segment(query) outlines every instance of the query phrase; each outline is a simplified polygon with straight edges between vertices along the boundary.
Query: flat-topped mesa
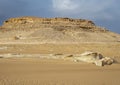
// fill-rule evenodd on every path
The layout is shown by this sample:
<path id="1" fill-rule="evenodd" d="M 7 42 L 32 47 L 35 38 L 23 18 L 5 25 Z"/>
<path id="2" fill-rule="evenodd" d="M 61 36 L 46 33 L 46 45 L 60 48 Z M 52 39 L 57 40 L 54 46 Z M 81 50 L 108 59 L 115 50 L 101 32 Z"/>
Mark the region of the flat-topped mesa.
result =
<path id="1" fill-rule="evenodd" d="M 42 24 L 56 24 L 57 22 L 57 24 L 61 23 L 66 24 L 79 25 L 87 25 L 91 26 L 95 25 L 92 21 L 83 19 L 79 19 L 65 18 L 58 18 L 60 17 L 54 18 L 45 18 L 31 17 L 20 17 L 16 18 L 11 18 L 5 21 L 4 24 L 17 24 L 17 23 L 21 24 L 25 24 L 38 22 Z"/>
<path id="2" fill-rule="evenodd" d="M 11 18 L 5 21 L 2 27 L 7 28 L 23 29 L 30 28 L 45 28 L 49 27 L 54 28 L 61 28 L 59 27 L 67 28 L 65 27 L 69 28 L 67 27 L 72 28 L 76 28 L 80 29 L 79 28 L 90 30 L 92 29 L 93 31 L 93 29 L 98 30 L 104 30 L 102 29 L 98 29 L 97 25 L 96 27 L 95 25 L 92 21 L 83 19 L 79 19 L 65 18 L 43 18 L 33 17 L 27 16 L 29 17 L 21 17 L 15 18 Z"/>
<path id="3" fill-rule="evenodd" d="M 20 17 L 16 18 L 11 18 L 5 21 L 4 24 L 5 25 L 15 25 L 22 24 L 20 25 L 31 24 L 38 24 L 36 23 L 43 24 L 47 24 L 45 25 L 50 24 L 56 24 L 71 25 L 81 25 L 94 26 L 95 24 L 91 21 L 82 19 L 78 19 L 64 18 L 44 18 L 30 17 Z"/>

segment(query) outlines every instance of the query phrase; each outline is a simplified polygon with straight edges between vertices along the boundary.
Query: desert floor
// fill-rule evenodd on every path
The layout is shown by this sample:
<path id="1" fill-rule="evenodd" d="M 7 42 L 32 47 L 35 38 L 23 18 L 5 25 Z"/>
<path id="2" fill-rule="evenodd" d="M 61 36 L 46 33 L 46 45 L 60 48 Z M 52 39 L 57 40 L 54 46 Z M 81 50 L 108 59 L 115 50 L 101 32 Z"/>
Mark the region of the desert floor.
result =
<path id="1" fill-rule="evenodd" d="M 98 67 L 93 64 L 80 63 L 70 62 L 72 61 L 54 60 L 48 59 L 30 58 L 8 58 L 6 59 L 0 59 L 0 85 L 119 85 L 120 83 L 120 65 L 119 63 L 111 65 L 111 66 Z"/>
<path id="2" fill-rule="evenodd" d="M 0 58 L 0 85 L 120 85 L 120 43 L 101 43 L 97 44 L 93 43 L 93 44 L 86 43 L 83 44 L 60 44 L 62 45 L 56 44 L 57 45 L 51 44 L 43 44 L 45 45 L 39 44 L 0 44 L 1 49 L 0 50 L 0 54 L 13 53 L 13 54 L 17 53 L 30 54 L 58 54 L 76 54 L 81 53 L 88 50 L 89 51 L 95 51 L 99 52 L 105 56 L 109 56 L 115 58 L 117 61 L 118 62 L 111 65 L 107 65 L 103 67 L 99 67 L 94 65 L 95 64 L 91 64 L 80 62 L 74 62 L 67 60 L 55 59 L 51 59 L 31 58 Z"/>

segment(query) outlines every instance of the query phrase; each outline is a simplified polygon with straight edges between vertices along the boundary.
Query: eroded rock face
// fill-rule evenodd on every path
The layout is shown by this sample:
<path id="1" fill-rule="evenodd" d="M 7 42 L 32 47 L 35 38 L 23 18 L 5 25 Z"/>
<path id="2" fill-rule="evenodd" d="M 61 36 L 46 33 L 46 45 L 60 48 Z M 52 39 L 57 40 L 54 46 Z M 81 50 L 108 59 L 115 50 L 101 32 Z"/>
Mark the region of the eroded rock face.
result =
<path id="1" fill-rule="evenodd" d="M 81 61 L 89 63 L 93 63 L 98 66 L 110 65 L 114 63 L 114 60 L 108 57 L 104 57 L 100 54 L 96 52 L 86 52 L 82 54 L 81 55 L 74 58 L 74 61 L 78 62 Z"/>
<path id="2" fill-rule="evenodd" d="M 69 24 L 74 25 L 81 25 L 94 26 L 95 25 L 92 21 L 83 19 L 78 19 L 64 18 L 45 18 L 31 17 L 19 17 L 17 18 L 11 18 L 5 21 L 4 24 L 4 25 L 11 24 L 28 24 L 32 23 L 30 24 L 34 23 L 35 25 L 35 23 L 46 24 L 62 24 L 60 25 L 65 24 L 67 25 L 67 24 L 71 25 Z"/>
<path id="3" fill-rule="evenodd" d="M 94 61 L 102 59 L 104 57 L 102 55 L 96 52 L 87 52 L 80 54 L 80 55 L 75 57 L 76 60 L 85 61 L 83 62 L 93 63 Z"/>
<path id="4" fill-rule="evenodd" d="M 108 57 L 106 57 L 100 60 L 96 60 L 94 63 L 98 66 L 110 65 L 114 63 L 114 60 Z"/>
<path id="5" fill-rule="evenodd" d="M 87 31 L 108 31 L 106 30 L 96 26 L 94 23 L 95 22 L 89 21 L 91 20 L 80 19 L 64 18 L 46 18 L 30 17 L 19 17 L 17 18 L 11 18 L 5 21 L 2 27 L 4 28 L 17 29 L 25 29 L 23 30 L 32 28 L 36 29 L 34 28 L 51 28 L 59 30 L 63 30 L 68 28 L 71 29 L 79 29 Z"/>

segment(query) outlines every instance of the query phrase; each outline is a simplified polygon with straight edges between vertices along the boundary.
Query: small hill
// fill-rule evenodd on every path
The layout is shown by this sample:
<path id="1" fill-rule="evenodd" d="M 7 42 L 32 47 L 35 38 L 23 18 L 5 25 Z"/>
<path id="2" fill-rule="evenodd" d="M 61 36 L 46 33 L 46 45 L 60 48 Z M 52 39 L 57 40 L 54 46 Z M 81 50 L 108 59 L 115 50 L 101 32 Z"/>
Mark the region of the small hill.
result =
<path id="1" fill-rule="evenodd" d="M 102 27 L 96 26 L 94 22 L 89 20 L 81 19 L 63 18 L 58 18 L 60 17 L 54 18 L 43 18 L 35 17 L 25 16 L 27 17 L 23 17 L 11 18 L 3 22 L 5 23 L 0 27 L 1 31 L 4 31 L 4 34 L 1 34 L 5 37 L 12 37 L 16 35 L 20 35 L 21 36 L 26 37 L 26 40 L 36 40 L 40 42 L 57 42 L 55 43 L 64 42 L 118 42 L 120 38 L 120 35 L 115 33 L 111 32 L 108 30 Z M 8 34 L 5 34 L 6 33 Z M 10 36 L 11 35 L 13 36 Z"/>

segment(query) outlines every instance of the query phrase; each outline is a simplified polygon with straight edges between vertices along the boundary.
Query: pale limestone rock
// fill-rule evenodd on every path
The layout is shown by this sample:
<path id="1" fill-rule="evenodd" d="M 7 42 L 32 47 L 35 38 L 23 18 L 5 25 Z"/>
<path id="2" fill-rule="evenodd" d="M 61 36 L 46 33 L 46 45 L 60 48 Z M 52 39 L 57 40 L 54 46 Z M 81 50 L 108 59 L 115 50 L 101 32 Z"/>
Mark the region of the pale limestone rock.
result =
<path id="1" fill-rule="evenodd" d="M 13 38 L 16 40 L 25 39 L 25 37 L 20 36 L 22 35 L 18 35 Z"/>
<path id="2" fill-rule="evenodd" d="M 97 66 L 104 66 L 103 61 L 99 60 L 97 61 L 96 61 L 93 63 Z"/>
<path id="3" fill-rule="evenodd" d="M 90 63 L 94 63 L 94 61 L 102 59 L 104 57 L 102 55 L 96 52 L 86 52 L 84 53 L 83 53 L 76 57 L 74 58 L 78 61 L 82 61 Z"/>
<path id="4" fill-rule="evenodd" d="M 114 60 L 108 57 L 106 57 L 101 60 L 105 63 L 103 64 L 110 65 L 115 62 L 114 61 Z"/>
<path id="5" fill-rule="evenodd" d="M 94 62 L 95 65 L 99 66 L 110 65 L 114 63 L 114 60 L 108 57 L 104 57 L 106 58 L 103 58 Z"/>
<path id="6" fill-rule="evenodd" d="M 74 61 L 77 62 L 81 61 L 89 63 L 93 63 L 98 66 L 110 65 L 114 63 L 114 60 L 108 57 L 104 57 L 100 54 L 96 52 L 87 52 L 83 53 L 80 55 L 76 57 L 74 57 Z"/>

